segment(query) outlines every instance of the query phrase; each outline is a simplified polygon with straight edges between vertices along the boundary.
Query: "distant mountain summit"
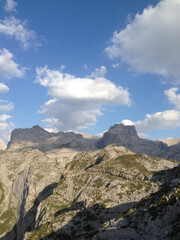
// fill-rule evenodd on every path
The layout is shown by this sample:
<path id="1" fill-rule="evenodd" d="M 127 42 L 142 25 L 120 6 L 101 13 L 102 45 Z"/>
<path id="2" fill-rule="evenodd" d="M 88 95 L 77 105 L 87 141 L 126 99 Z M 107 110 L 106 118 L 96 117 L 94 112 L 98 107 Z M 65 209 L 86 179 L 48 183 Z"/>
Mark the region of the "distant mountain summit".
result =
<path id="1" fill-rule="evenodd" d="M 12 131 L 10 141 L 8 145 L 13 143 L 17 141 L 27 141 L 38 142 L 42 142 L 46 140 L 48 138 L 53 136 L 54 134 L 48 132 L 42 128 L 38 125 L 36 125 L 31 128 L 27 128 L 23 129 L 23 128 L 16 129 Z"/>
<path id="2" fill-rule="evenodd" d="M 106 147 L 108 145 L 116 143 L 116 144 L 124 146 L 127 145 L 129 145 L 129 143 L 136 142 L 139 140 L 136 130 L 134 126 L 128 126 L 121 123 L 122 124 L 116 124 L 110 127 L 108 131 L 104 133 L 102 138 L 100 138 L 97 142 L 97 147 L 101 149 L 102 148 Z"/>
<path id="3" fill-rule="evenodd" d="M 135 126 L 128 126 L 121 123 L 122 124 L 115 124 L 114 126 L 110 127 L 108 131 L 104 133 L 103 137 L 97 141 L 97 147 L 101 149 L 102 148 L 106 147 L 107 145 L 114 144 L 120 145 L 125 147 L 136 153 L 145 154 L 146 154 L 150 156 L 160 157 L 162 153 L 166 152 L 168 149 L 168 145 L 164 143 L 159 141 L 154 141 L 140 138 L 137 134 L 137 132 L 135 128 Z"/>
<path id="4" fill-rule="evenodd" d="M 71 132 L 66 132 L 50 133 L 45 130 L 37 125 L 30 128 L 21 129 L 16 129 L 12 131 L 11 138 L 7 148 L 10 151 L 18 151 L 26 148 L 30 148 L 37 149 L 43 152 L 50 151 L 54 149 L 69 148 L 78 151 L 88 151 L 102 149 L 111 144 L 127 148 L 133 152 L 139 154 L 145 154 L 154 157 L 162 157 L 168 159 L 180 160 L 180 142 L 172 146 L 168 146 L 166 143 L 159 141 L 154 141 L 140 138 L 137 133 L 135 126 L 129 126 L 122 124 L 116 124 L 110 127 L 108 131 L 104 133 L 101 138 L 92 137 L 88 136 L 88 138 L 82 134 Z"/>

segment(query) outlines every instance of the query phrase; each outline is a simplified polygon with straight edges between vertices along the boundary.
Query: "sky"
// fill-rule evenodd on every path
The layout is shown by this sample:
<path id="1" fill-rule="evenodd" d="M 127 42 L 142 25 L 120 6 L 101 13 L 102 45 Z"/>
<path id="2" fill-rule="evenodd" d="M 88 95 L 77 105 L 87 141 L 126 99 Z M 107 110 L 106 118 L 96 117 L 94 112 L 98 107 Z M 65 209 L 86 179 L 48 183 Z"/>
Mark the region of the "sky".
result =
<path id="1" fill-rule="evenodd" d="M 135 0 L 110 0 L 45 0 L 41 1 L 33 0 L 29 1 L 21 0 L 0 0 L 0 138 L 7 142 L 11 132 L 14 128 L 29 128 L 37 124 L 49 131 L 74 131 L 85 132 L 92 135 L 100 135 L 116 123 L 135 126 L 140 137 L 152 139 L 175 138 L 180 138 L 180 24 L 180 0 Z"/>

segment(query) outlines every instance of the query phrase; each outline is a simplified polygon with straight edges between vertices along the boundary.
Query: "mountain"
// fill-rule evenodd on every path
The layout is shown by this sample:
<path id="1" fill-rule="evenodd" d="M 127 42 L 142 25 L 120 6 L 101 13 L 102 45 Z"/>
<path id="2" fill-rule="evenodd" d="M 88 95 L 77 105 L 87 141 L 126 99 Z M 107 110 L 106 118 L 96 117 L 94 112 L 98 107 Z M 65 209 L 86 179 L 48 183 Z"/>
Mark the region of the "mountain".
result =
<path id="1" fill-rule="evenodd" d="M 50 133 L 45 130 L 39 126 L 37 125 L 31 128 L 21 129 L 16 129 L 12 131 L 10 140 L 8 144 L 7 149 L 10 151 L 18 151 L 24 149 L 30 148 L 34 149 L 38 149 L 45 152 L 48 151 L 55 149 L 65 148 L 70 148 L 81 151 L 94 150 L 96 149 L 95 144 L 97 137 L 81 133 L 67 132 Z"/>
<path id="2" fill-rule="evenodd" d="M 127 148 L 120 146 L 108 145 L 107 147 L 98 150 L 81 152 L 73 150 L 69 148 L 62 148 L 58 150 L 58 154 L 54 151 L 43 152 L 36 149 L 25 149 L 17 152 L 13 151 L 0 151 L 0 240 L 56 240 L 60 239 L 67 240 L 98 240 L 118 239 L 123 240 L 129 239 L 140 240 L 158 239 L 163 240 L 179 239 L 178 224 L 179 215 L 180 183 L 179 185 L 180 173 L 179 162 L 161 159 L 140 154 L 135 154 Z"/>
<path id="3" fill-rule="evenodd" d="M 136 130 L 134 126 L 126 126 L 122 124 L 115 124 L 114 126 L 110 127 L 108 131 L 104 133 L 103 137 L 97 141 L 96 146 L 101 149 L 113 143 L 113 144 L 117 144 L 125 147 L 136 153 L 146 154 L 150 156 L 159 157 L 161 157 L 162 153 L 167 152 L 168 148 L 167 144 L 158 141 L 154 141 L 140 138 L 138 136 Z"/>
<path id="4" fill-rule="evenodd" d="M 119 146 L 123 146 L 134 152 L 138 154 L 145 154 L 149 156 L 156 157 L 162 157 L 168 159 L 180 160 L 180 142 L 175 145 L 169 146 L 165 143 L 160 141 L 154 141 L 140 138 L 137 134 L 136 130 L 134 126 L 126 126 L 122 124 L 116 124 L 110 127 L 108 131 L 104 133 L 102 137 L 98 138 L 93 136 L 91 137 L 84 134 L 79 133 L 69 132 L 50 133 L 38 126 L 33 127 L 28 129 L 16 129 L 12 132 L 10 141 L 7 146 L 8 151 L 17 151 L 28 148 L 37 149 L 41 151 L 45 152 L 57 149 L 68 148 L 73 149 L 77 151 L 86 151 L 102 149 L 107 146 L 113 144 Z"/>
<path id="5" fill-rule="evenodd" d="M 101 138 L 93 137 L 78 133 L 68 132 L 50 133 L 38 126 L 27 129 L 16 129 L 12 132 L 10 141 L 7 150 L 0 152 L 0 240 L 86 240 L 131 240 L 147 240 L 151 239 L 166 240 L 176 240 L 180 238 L 179 230 L 180 188 L 180 165 L 178 161 L 162 159 L 180 159 L 180 143 L 169 146 L 162 142 L 143 139 L 138 137 L 135 127 L 121 124 L 114 124 Z"/>
<path id="6" fill-rule="evenodd" d="M 165 139 L 159 139 L 157 140 L 165 143 L 169 146 L 170 146 L 180 143 L 180 138 L 169 138 Z"/>
<path id="7" fill-rule="evenodd" d="M 16 150 L 15 149 L 20 147 L 37 145 L 37 144 L 42 142 L 51 137 L 56 136 L 56 134 L 47 132 L 47 131 L 40 127 L 41 126 L 36 125 L 31 128 L 27 128 L 23 129 L 22 128 L 18 129 L 14 129 L 11 134 L 10 140 L 7 146 L 8 149 Z"/>

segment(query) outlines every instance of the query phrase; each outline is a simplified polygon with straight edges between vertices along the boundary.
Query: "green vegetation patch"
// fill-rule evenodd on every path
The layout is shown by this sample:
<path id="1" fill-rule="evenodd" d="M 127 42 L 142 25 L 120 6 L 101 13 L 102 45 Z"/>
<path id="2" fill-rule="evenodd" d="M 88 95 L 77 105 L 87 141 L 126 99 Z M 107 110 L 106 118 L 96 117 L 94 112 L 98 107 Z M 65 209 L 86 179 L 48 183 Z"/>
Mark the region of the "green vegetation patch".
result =
<path id="1" fill-rule="evenodd" d="M 103 187 L 104 184 L 102 179 L 100 178 L 99 178 L 95 180 L 93 186 L 97 188 L 99 188 Z"/>
<path id="2" fill-rule="evenodd" d="M 34 231 L 29 234 L 28 235 L 26 239 L 29 240 L 39 240 L 47 236 L 53 232 L 51 224 L 49 223 L 50 222 L 46 223 L 42 225 L 41 226 L 40 228 Z"/>
<path id="3" fill-rule="evenodd" d="M 140 162 L 136 161 L 137 159 L 142 157 L 142 155 L 136 154 L 134 155 L 127 155 L 121 156 L 116 159 L 112 162 L 113 166 L 115 164 L 119 164 L 123 167 L 130 170 L 131 169 L 136 169 L 141 173 L 146 173 L 147 171 L 147 170 Z"/>
<path id="4" fill-rule="evenodd" d="M 71 162 L 70 167 L 71 170 L 75 170 L 84 169 L 92 163 L 95 158 L 93 156 L 93 158 L 87 153 L 89 152 L 84 152 L 79 154 L 78 154 L 75 156 L 73 161 Z"/>
<path id="5" fill-rule="evenodd" d="M 0 200 L 0 205 L 1 205 L 5 198 L 5 192 L 3 188 L 2 183 L 0 183 L 0 193 L 1 191 Z"/>
<path id="6" fill-rule="evenodd" d="M 37 174 L 36 177 L 39 182 L 41 180 L 45 177 L 43 175 Z"/>
<path id="7" fill-rule="evenodd" d="M 9 208 L 7 211 L 3 212 L 3 213 L 0 218 L 0 235 L 9 231 L 10 231 L 13 226 L 16 222 L 16 218 L 14 212 L 12 208 Z"/>

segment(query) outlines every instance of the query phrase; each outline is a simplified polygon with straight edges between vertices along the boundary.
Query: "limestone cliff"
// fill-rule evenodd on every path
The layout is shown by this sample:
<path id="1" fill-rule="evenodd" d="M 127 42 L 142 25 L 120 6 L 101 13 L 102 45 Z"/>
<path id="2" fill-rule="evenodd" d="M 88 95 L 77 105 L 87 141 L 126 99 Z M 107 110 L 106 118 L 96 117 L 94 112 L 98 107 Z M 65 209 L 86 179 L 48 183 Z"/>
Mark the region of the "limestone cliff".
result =
<path id="1" fill-rule="evenodd" d="M 10 152 L 6 151 L 0 153 L 0 224 L 0 240 L 11 240 L 70 239 L 78 240 L 89 239 L 138 239 L 150 239 L 152 229 L 154 232 L 154 237 L 161 239 L 169 239 L 176 226 L 173 222 L 177 217 L 179 193 L 178 187 L 179 169 L 179 163 L 175 161 L 170 161 L 139 154 L 135 154 L 126 147 L 110 145 L 105 148 L 100 150 L 82 152 L 78 152 L 68 148 L 60 149 L 44 153 L 36 149 L 27 149 L 17 152 Z M 168 196 L 166 206 L 172 214 L 165 226 L 169 224 L 170 228 L 166 235 L 158 230 L 160 225 L 165 223 L 161 221 L 161 209 L 163 208 L 158 209 L 159 205 L 155 205 L 158 218 L 158 224 L 157 228 L 151 217 L 151 212 L 154 202 L 147 200 L 153 196 L 157 196 L 157 204 L 159 197 L 163 195 L 158 191 L 164 188 L 166 183 L 169 187 L 163 191 L 164 196 Z M 137 219 L 137 223 L 131 214 L 133 210 L 139 214 L 140 209 L 142 213 Z M 172 195 L 173 199 L 172 204 L 168 204 L 171 198 L 168 194 L 175 191 L 175 195 Z M 146 205 L 149 210 L 147 217 L 143 218 L 143 213 L 146 214 Z"/>
<path id="2" fill-rule="evenodd" d="M 168 159 L 180 160 L 180 142 L 175 145 L 169 146 L 165 143 L 160 141 L 154 141 L 140 138 L 137 134 L 136 130 L 134 126 L 126 126 L 122 124 L 115 124 L 100 138 L 87 136 L 85 135 L 72 132 L 68 132 L 50 133 L 38 126 L 35 126 L 29 129 L 16 129 L 12 132 L 10 141 L 7 146 L 8 151 L 17 151 L 28 148 L 37 149 L 43 152 L 45 152 L 57 149 L 66 148 L 73 149 L 77 151 L 87 151 L 101 149 L 109 145 L 114 144 L 118 146 L 123 146 L 138 154 L 144 154 L 155 157 L 162 157 Z"/>

